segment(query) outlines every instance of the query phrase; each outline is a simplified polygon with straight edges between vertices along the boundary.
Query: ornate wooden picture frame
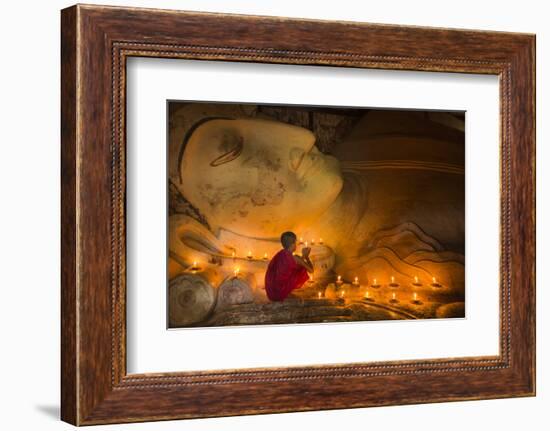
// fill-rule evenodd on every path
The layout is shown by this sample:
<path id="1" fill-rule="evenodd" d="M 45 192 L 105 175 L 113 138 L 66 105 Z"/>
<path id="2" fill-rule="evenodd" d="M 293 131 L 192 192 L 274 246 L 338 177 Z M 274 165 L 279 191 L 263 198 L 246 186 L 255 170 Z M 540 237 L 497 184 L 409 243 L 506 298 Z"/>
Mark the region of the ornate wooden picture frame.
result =
<path id="1" fill-rule="evenodd" d="M 384 25 L 221 14 L 78 5 L 63 10 L 61 24 L 62 228 L 61 419 L 72 424 L 82 425 L 405 404 L 525 396 L 535 395 L 535 36 L 527 34 Z M 301 65 L 326 65 L 358 68 L 471 73 L 498 75 L 500 85 L 500 159 L 501 178 L 500 201 L 500 354 L 496 356 L 267 368 L 214 370 L 137 374 L 126 373 L 126 262 L 125 257 L 126 59 L 134 56 Z"/>

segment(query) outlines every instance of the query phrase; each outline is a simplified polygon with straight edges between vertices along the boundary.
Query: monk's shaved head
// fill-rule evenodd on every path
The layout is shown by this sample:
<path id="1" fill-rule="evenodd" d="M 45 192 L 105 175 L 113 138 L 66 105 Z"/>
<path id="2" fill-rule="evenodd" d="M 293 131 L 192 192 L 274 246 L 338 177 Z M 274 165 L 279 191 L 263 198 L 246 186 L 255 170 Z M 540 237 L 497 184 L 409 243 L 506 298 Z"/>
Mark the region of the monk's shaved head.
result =
<path id="1" fill-rule="evenodd" d="M 280 239 L 281 241 L 282 246 L 286 249 L 287 249 L 291 248 L 293 244 L 295 244 L 297 237 L 295 233 L 290 231 L 287 231 L 282 234 Z"/>

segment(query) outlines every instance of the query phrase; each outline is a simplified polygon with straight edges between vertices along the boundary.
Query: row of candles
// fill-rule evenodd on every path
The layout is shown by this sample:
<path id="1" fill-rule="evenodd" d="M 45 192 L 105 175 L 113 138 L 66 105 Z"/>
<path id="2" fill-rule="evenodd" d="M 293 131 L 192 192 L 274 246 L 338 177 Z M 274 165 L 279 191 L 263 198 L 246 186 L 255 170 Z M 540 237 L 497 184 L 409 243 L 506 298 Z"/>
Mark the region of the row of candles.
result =
<path id="1" fill-rule="evenodd" d="M 422 303 L 418 298 L 418 293 L 414 291 L 412 295 L 412 299 L 411 303 L 418 305 L 422 304 Z M 389 302 L 393 304 L 395 304 L 399 302 L 395 293 L 396 292 L 392 292 L 392 297 Z M 374 301 L 374 297 L 373 299 L 370 295 L 370 293 L 367 288 L 367 290 L 364 297 L 366 301 Z M 343 289 L 341 293 L 340 291 L 340 298 L 344 298 L 345 291 Z M 317 295 L 319 299 L 321 299 L 323 295 L 320 291 Z"/>
<path id="2" fill-rule="evenodd" d="M 300 245 L 304 245 L 306 247 L 315 245 L 315 239 L 311 239 L 310 243 L 306 240 L 305 242 L 302 237 L 301 239 L 300 237 Z M 190 269 L 193 271 L 197 271 L 201 269 L 199 266 L 197 261 L 194 261 L 192 266 Z M 246 259 L 253 260 L 255 257 L 250 249 L 246 255 Z M 268 254 L 267 252 L 263 254 L 262 260 L 266 261 L 269 260 Z M 238 258 L 237 257 L 236 252 L 232 251 L 231 257 L 234 259 Z M 323 245 L 324 243 L 322 238 L 319 238 L 318 243 L 318 244 Z"/>
<path id="3" fill-rule="evenodd" d="M 417 292 L 413 292 L 412 297 L 411 303 L 418 305 L 422 304 L 423 303 L 419 300 Z M 367 289 L 364 296 L 364 299 L 368 301 L 374 302 L 374 298 L 372 298 L 368 289 Z M 393 304 L 400 302 L 399 301 L 396 296 L 396 292 L 392 292 L 392 298 L 388 301 Z M 345 290 L 340 291 L 340 298 L 344 298 L 345 296 Z M 321 299 L 322 297 L 322 292 L 318 291 L 318 298 Z"/>
<path id="4" fill-rule="evenodd" d="M 419 276 L 414 276 L 413 280 L 412 285 L 417 287 L 422 285 L 418 277 Z M 436 277 L 432 277 L 432 282 L 430 285 L 433 287 L 442 287 L 442 285 L 437 281 Z M 389 286 L 392 287 L 399 287 L 399 284 L 395 282 L 395 277 L 391 275 Z M 373 278 L 373 282 L 370 287 L 374 288 L 378 288 L 382 285 L 378 283 L 377 278 Z M 339 274 L 336 280 L 336 286 L 341 286 L 344 282 Z M 357 276 L 353 279 L 352 285 L 356 286 L 360 286 L 359 279 Z M 312 281 L 312 278 L 309 279 Z"/>
<path id="5" fill-rule="evenodd" d="M 301 237 L 299 243 L 299 245 L 303 245 L 306 247 L 315 245 L 315 239 L 311 239 L 310 242 L 309 242 Z M 324 243 L 323 239 L 321 238 L 319 238 L 318 243 L 319 245 L 323 245 Z"/>
<path id="6" fill-rule="evenodd" d="M 195 272 L 200 270 L 201 268 L 198 263 L 197 261 L 193 261 L 193 263 L 191 267 L 190 268 L 191 271 Z M 248 251 L 246 258 L 253 261 L 254 257 L 252 251 Z M 265 261 L 269 260 L 268 253 L 264 253 L 263 258 L 261 258 Z M 235 259 L 237 258 L 236 254 L 233 250 L 232 254 L 232 258 Z"/>

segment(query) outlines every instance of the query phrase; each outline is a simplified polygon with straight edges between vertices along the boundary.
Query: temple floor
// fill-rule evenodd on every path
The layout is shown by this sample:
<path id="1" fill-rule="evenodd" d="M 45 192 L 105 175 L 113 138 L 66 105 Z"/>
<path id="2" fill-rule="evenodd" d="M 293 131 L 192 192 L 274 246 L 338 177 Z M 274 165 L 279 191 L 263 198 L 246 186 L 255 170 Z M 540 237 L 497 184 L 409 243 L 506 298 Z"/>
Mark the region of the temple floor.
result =
<path id="1" fill-rule="evenodd" d="M 428 295 L 425 288 L 420 296 L 417 290 L 409 288 L 394 288 L 383 287 L 376 289 L 369 289 L 369 296 L 365 297 L 364 290 L 349 284 L 332 290 L 328 289 L 320 290 L 318 286 L 309 285 L 295 291 L 282 302 L 269 302 L 263 290 L 256 295 L 253 302 L 229 305 L 214 312 L 208 319 L 189 326 L 223 326 L 277 324 L 312 323 L 421 319 L 430 318 L 441 318 L 464 317 L 464 306 L 463 297 L 455 297 L 442 290 L 431 289 Z M 413 295 L 417 292 L 416 301 Z"/>

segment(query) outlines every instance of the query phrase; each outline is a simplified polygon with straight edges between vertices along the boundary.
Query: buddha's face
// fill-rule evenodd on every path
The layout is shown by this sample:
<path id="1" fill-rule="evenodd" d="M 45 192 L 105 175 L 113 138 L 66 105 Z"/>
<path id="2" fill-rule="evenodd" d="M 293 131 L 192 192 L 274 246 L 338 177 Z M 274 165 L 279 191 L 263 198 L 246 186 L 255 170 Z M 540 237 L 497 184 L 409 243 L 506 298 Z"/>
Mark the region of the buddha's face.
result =
<path id="1" fill-rule="evenodd" d="M 260 238 L 278 238 L 281 232 L 316 221 L 333 202 L 341 190 L 343 182 L 337 159 L 320 153 L 314 144 L 316 136 L 309 130 L 279 122 L 259 119 L 211 119 L 198 126 L 188 139 L 179 168 L 182 187 L 186 198 L 205 216 L 212 227 L 226 229 L 243 235 Z"/>

